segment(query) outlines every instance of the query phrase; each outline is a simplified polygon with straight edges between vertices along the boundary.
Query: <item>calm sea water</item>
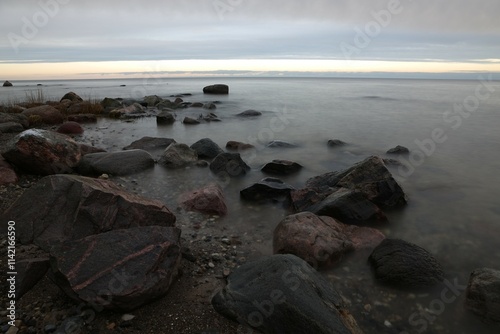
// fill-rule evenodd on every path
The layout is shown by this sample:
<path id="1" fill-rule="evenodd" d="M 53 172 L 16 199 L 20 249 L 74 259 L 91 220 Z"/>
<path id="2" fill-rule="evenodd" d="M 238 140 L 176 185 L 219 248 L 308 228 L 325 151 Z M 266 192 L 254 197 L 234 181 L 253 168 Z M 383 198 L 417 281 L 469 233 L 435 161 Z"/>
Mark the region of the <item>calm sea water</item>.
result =
<path id="1" fill-rule="evenodd" d="M 239 200 L 239 191 L 264 177 L 259 170 L 263 164 L 274 159 L 294 160 L 306 167 L 299 175 L 283 178 L 290 184 L 300 188 L 309 177 L 347 167 L 371 155 L 379 155 L 389 158 L 384 152 L 397 145 L 407 146 L 413 153 L 403 161 L 405 168 L 395 166 L 389 167 L 409 196 L 409 205 L 403 210 L 388 213 L 390 222 L 379 227 L 389 237 L 401 238 L 419 245 L 436 255 L 446 269 L 447 277 L 466 286 L 471 270 L 482 267 L 500 268 L 500 175 L 500 82 L 418 80 L 260 78 L 214 78 L 208 79 L 154 79 L 18 82 L 11 88 L 0 88 L 0 102 L 22 100 L 27 92 L 42 89 L 46 97 L 59 100 L 67 91 L 73 91 L 85 98 L 101 99 L 105 97 L 139 98 L 153 93 L 162 97 L 183 93 L 192 93 L 184 100 L 196 102 L 220 101 L 216 112 L 223 122 L 187 127 L 178 122 L 168 127 L 157 127 L 155 119 L 148 118 L 129 123 L 104 119 L 95 124 L 87 126 L 84 140 L 111 150 L 118 150 L 144 136 L 169 137 L 189 145 L 207 136 L 223 147 L 228 140 L 236 140 L 254 144 L 258 150 L 242 154 L 253 170 L 250 176 L 223 184 L 231 213 L 219 222 L 235 233 L 255 235 L 257 251 L 263 254 L 272 254 L 272 230 L 287 213 L 278 205 L 252 206 Z M 399 329 L 411 332 L 446 333 L 496 332 L 463 310 L 464 293 L 437 313 L 433 321 L 427 320 L 428 327 L 407 321 L 416 309 L 424 310 L 439 297 L 441 290 L 415 296 L 378 287 L 372 283 L 365 261 L 348 261 L 327 274 L 332 277 L 362 281 L 364 286 L 349 286 L 368 299 L 354 302 L 368 303 L 370 299 L 397 296 L 386 302 L 390 314 L 406 326 L 386 329 L 390 332 L 399 333 Z M 178 195 L 214 180 L 208 170 L 190 169 L 175 172 L 157 167 L 151 171 L 122 180 L 134 182 L 136 191 L 162 200 L 175 209 Z M 230 84 L 230 95 L 213 97 L 201 94 L 203 86 L 215 83 Z M 273 149 L 265 147 L 270 140 L 284 140 L 298 145 L 293 149 Z M 247 109 L 263 111 L 263 117 L 241 120 L 234 115 Z M 328 139 L 341 139 L 349 145 L 331 150 L 326 144 Z M 178 111 L 177 116 L 200 114 L 199 110 Z"/>

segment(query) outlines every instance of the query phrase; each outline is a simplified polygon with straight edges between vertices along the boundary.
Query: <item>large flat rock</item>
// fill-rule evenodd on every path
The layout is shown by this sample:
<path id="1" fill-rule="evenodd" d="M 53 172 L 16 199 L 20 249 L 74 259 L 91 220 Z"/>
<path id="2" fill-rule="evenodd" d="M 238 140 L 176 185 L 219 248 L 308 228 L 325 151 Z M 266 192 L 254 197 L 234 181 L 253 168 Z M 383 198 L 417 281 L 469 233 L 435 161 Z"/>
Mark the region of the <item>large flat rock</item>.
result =
<path id="1" fill-rule="evenodd" d="M 98 176 L 104 174 L 109 174 L 117 176 L 123 176 L 138 173 L 148 169 L 154 167 L 155 161 L 151 154 L 143 150 L 137 149 L 133 149 L 131 150 L 112 152 L 107 152 L 87 154 L 82 158 L 78 165 L 78 171 L 82 174 L 88 176 Z"/>

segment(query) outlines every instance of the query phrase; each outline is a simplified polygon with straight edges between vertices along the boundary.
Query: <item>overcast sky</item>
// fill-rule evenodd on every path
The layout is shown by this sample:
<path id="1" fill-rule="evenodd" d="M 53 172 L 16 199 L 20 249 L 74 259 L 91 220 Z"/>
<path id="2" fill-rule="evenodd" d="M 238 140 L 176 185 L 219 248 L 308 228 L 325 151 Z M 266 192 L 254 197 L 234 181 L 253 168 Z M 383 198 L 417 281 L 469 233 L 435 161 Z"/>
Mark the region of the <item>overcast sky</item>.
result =
<path id="1" fill-rule="evenodd" d="M 436 69 L 438 64 L 451 71 L 500 71 L 500 0 L 275 0 L 161 0 L 120 0 L 22 0 L 0 0 L 0 76 L 31 71 L 43 72 L 49 67 L 48 63 L 58 63 L 61 70 L 70 66 L 59 63 L 86 62 L 81 71 L 88 73 L 106 73 L 102 62 L 107 62 L 113 73 L 136 72 L 140 64 L 161 68 L 167 72 L 172 70 L 175 63 L 181 71 L 234 70 L 246 63 L 251 70 L 270 70 L 258 67 L 269 59 L 277 60 L 288 59 L 294 67 L 278 69 L 294 71 L 339 71 L 351 64 L 387 64 L 364 69 L 368 71 L 390 70 L 389 63 L 394 63 L 395 72 L 402 61 L 407 62 L 409 73 L 414 63 L 416 71 L 421 71 L 425 63 L 432 64 L 428 69 Z M 73 75 L 81 74 L 73 68 Z"/>

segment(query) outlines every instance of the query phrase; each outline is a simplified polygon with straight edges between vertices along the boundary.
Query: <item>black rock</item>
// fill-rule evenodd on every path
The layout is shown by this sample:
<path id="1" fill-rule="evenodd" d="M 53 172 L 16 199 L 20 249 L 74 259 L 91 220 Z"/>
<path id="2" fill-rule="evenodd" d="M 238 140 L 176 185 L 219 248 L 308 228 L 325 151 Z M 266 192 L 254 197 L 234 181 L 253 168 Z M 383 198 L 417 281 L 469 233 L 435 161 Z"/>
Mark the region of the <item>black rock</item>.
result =
<path id="1" fill-rule="evenodd" d="M 198 155 L 199 158 L 203 158 L 212 159 L 216 157 L 218 155 L 224 152 L 217 144 L 210 139 L 208 138 L 204 138 L 191 145 L 190 148 L 196 151 Z"/>
<path id="2" fill-rule="evenodd" d="M 256 329 L 263 333 L 303 333 L 326 334 L 336 333 L 340 334 L 357 333 L 362 333 L 356 322 L 344 305 L 342 298 L 325 278 L 304 261 L 292 254 L 269 256 L 256 261 L 245 264 L 233 271 L 228 278 L 228 284 L 212 298 L 212 304 L 215 310 L 226 317 L 250 328 Z"/>
<path id="3" fill-rule="evenodd" d="M 175 122 L 175 118 L 173 114 L 171 112 L 164 110 L 165 111 L 161 111 L 156 117 L 156 120 L 158 125 L 169 125 L 174 123 Z"/>
<path id="4" fill-rule="evenodd" d="M 262 112 L 254 110 L 247 110 L 243 112 L 236 115 L 236 116 L 243 117 L 252 117 L 261 116 L 262 114 Z"/>
<path id="5" fill-rule="evenodd" d="M 48 255 L 42 258 L 38 258 L 26 259 L 17 261 L 16 266 L 17 273 L 16 280 L 16 299 L 20 299 L 23 295 L 36 285 L 36 283 L 44 277 L 49 268 L 49 259 Z"/>
<path id="6" fill-rule="evenodd" d="M 259 182 L 247 188 L 240 191 L 240 194 L 243 199 L 251 201 L 276 200 L 282 199 L 290 194 L 290 191 L 294 189 L 291 185 L 285 184 L 282 180 L 274 178 L 265 178 Z"/>
<path id="7" fill-rule="evenodd" d="M 224 84 L 217 84 L 215 85 L 207 86 L 203 88 L 203 92 L 206 94 L 218 94 L 225 95 L 229 94 L 229 86 Z"/>
<path id="8" fill-rule="evenodd" d="M 410 152 L 408 148 L 399 145 L 393 148 L 388 150 L 387 153 L 388 154 L 408 154 Z"/>
<path id="9" fill-rule="evenodd" d="M 297 145 L 283 141 L 277 140 L 270 142 L 267 146 L 271 148 L 293 148 L 297 147 Z"/>
<path id="10" fill-rule="evenodd" d="M 471 274 L 466 293 L 466 308 L 470 310 L 473 313 L 488 321 L 500 323 L 500 270 L 484 268 L 480 269 L 477 269 Z"/>
<path id="11" fill-rule="evenodd" d="M 210 169 L 212 172 L 220 177 L 237 177 L 245 175 L 251 169 L 242 159 L 239 153 L 221 153 L 214 159 L 210 165 Z"/>
<path id="12" fill-rule="evenodd" d="M 420 288 L 433 286 L 443 281 L 443 270 L 439 262 L 426 250 L 414 244 L 398 239 L 385 239 L 380 245 L 376 247 L 370 256 L 369 260 L 374 270 L 375 276 L 380 282 L 393 286 L 405 288 Z"/>
<path id="13" fill-rule="evenodd" d="M 11 82 L 7 81 L 6 80 L 3 84 L 3 87 L 12 87 L 13 85 Z"/>
<path id="14" fill-rule="evenodd" d="M 265 165 L 262 169 L 262 171 L 269 174 L 284 175 L 288 175 L 293 174 L 298 172 L 302 169 L 301 165 L 295 162 L 284 160 L 273 160 L 273 161 Z"/>
<path id="15" fill-rule="evenodd" d="M 133 142 L 128 146 L 124 147 L 124 150 L 128 150 L 139 149 L 144 150 L 149 152 L 154 151 L 167 149 L 166 148 L 177 141 L 173 140 L 175 139 L 167 138 L 148 137 L 144 137 L 139 140 Z"/>

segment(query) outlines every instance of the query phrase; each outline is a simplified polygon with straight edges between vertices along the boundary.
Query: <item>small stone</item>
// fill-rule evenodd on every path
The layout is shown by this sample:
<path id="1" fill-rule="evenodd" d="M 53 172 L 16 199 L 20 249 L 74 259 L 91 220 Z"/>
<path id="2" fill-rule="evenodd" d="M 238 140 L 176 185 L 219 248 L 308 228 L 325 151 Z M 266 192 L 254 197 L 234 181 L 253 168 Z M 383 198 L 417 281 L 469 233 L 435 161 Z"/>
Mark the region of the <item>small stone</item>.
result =
<path id="1" fill-rule="evenodd" d="M 112 330 L 116 327 L 116 323 L 113 322 L 113 323 L 108 324 L 106 327 L 108 330 Z"/>
<path id="2" fill-rule="evenodd" d="M 99 179 L 108 180 L 109 179 L 109 175 L 107 174 L 101 174 L 103 175 L 99 176 Z"/>
<path id="3" fill-rule="evenodd" d="M 369 304 L 365 304 L 367 305 L 364 305 L 364 310 L 367 312 L 371 312 L 372 308 L 373 307 Z"/>
<path id="4" fill-rule="evenodd" d="M 224 268 L 223 271 L 223 276 L 226 277 L 227 277 L 231 274 L 231 270 L 227 268 Z"/>
<path id="5" fill-rule="evenodd" d="M 121 320 L 124 321 L 130 321 L 134 319 L 135 317 L 134 315 L 128 314 L 124 314 L 123 316 L 122 314 Z"/>
<path id="6" fill-rule="evenodd" d="M 209 262 L 208 265 L 210 268 L 215 268 L 215 264 L 213 262 Z"/>
<path id="7" fill-rule="evenodd" d="M 221 242 L 227 245 L 231 245 L 231 241 L 227 238 L 223 238 L 222 237 Z"/>
<path id="8" fill-rule="evenodd" d="M 47 324 L 49 325 L 44 326 L 44 333 L 52 333 L 56 331 L 57 329 L 57 327 L 56 326 L 52 324 Z"/>
<path id="9" fill-rule="evenodd" d="M 4 333 L 7 334 L 15 334 L 20 330 L 17 327 L 13 326 L 12 326 Z"/>
<path id="10" fill-rule="evenodd" d="M 387 319 L 384 323 L 385 326 L 389 328 L 393 327 L 392 326 L 391 321 L 390 323 Z"/>

